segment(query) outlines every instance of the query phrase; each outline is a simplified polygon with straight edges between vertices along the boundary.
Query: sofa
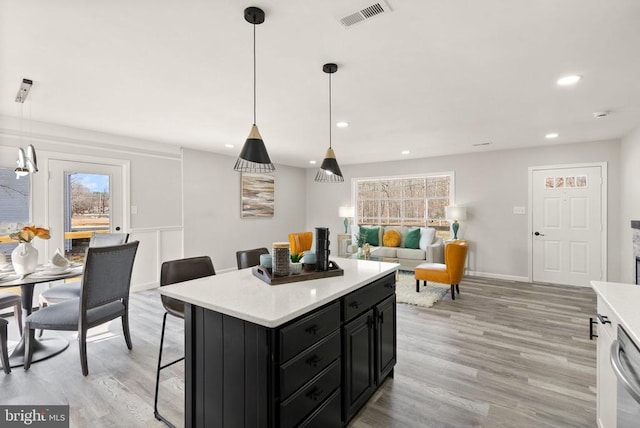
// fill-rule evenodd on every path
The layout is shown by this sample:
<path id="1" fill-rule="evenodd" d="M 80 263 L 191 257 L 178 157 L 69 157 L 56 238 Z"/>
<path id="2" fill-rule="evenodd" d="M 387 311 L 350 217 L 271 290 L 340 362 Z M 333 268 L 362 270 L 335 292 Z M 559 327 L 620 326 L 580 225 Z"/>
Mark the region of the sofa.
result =
<path id="1" fill-rule="evenodd" d="M 371 250 L 371 254 L 377 257 L 381 257 L 400 264 L 402 270 L 408 270 L 413 271 L 417 265 L 427 262 L 432 263 L 444 263 L 444 243 L 443 239 L 437 236 L 435 228 L 424 227 L 420 227 L 369 225 L 359 225 L 358 233 L 362 234 L 366 232 L 367 237 L 366 242 L 370 244 Z M 415 245 L 415 237 L 417 233 L 414 229 L 419 229 L 419 237 L 418 248 L 407 248 Z M 407 234 L 412 231 L 412 243 L 407 242 Z M 399 233 L 399 240 L 396 238 Z"/>

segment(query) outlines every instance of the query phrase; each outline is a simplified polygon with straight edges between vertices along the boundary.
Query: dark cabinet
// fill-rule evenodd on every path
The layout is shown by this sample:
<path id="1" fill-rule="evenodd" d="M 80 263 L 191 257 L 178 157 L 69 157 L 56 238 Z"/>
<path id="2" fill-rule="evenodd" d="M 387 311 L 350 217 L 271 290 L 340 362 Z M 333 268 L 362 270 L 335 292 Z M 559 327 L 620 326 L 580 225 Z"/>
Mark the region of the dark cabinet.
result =
<path id="1" fill-rule="evenodd" d="M 344 302 L 343 313 L 346 319 L 356 313 L 363 313 L 356 318 L 344 324 L 343 331 L 343 358 L 344 362 L 343 379 L 343 419 L 346 424 L 366 402 L 387 376 L 391 374 L 396 362 L 396 317 L 395 276 L 389 275 L 360 290 L 345 297 Z"/>
<path id="2" fill-rule="evenodd" d="M 343 409 L 345 422 L 349 420 L 366 402 L 373 392 L 375 384 L 374 369 L 374 334 L 373 323 L 374 311 L 370 309 L 369 311 L 345 325 L 343 333 L 344 371 L 343 393 L 345 404 Z"/>

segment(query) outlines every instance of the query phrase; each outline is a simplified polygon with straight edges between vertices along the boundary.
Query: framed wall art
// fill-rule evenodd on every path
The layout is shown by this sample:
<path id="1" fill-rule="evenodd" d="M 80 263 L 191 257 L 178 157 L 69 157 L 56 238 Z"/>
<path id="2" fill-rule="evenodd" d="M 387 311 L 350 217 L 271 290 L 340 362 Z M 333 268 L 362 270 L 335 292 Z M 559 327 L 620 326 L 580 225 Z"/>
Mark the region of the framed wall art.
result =
<path id="1" fill-rule="evenodd" d="M 274 176 L 271 174 L 241 173 L 241 218 L 269 217 L 273 217 L 274 213 Z"/>

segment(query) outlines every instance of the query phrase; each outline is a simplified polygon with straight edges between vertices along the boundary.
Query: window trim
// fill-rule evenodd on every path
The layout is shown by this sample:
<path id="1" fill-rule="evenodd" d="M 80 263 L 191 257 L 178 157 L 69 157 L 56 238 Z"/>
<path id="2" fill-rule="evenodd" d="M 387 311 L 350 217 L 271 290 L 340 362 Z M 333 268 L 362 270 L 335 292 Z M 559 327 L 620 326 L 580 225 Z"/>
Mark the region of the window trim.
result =
<path id="1" fill-rule="evenodd" d="M 439 172 L 411 174 L 391 175 L 377 176 L 355 177 L 351 179 L 351 204 L 354 208 L 355 212 L 354 221 L 354 225 L 358 226 L 358 213 L 357 189 L 358 183 L 363 181 L 399 179 L 424 178 L 443 176 L 450 176 L 450 194 L 449 201 L 450 205 L 455 205 L 455 171 L 442 171 Z M 448 227 L 444 228 L 444 227 L 439 226 L 435 228 L 449 229 Z M 427 226 L 425 221 L 425 227 Z"/>

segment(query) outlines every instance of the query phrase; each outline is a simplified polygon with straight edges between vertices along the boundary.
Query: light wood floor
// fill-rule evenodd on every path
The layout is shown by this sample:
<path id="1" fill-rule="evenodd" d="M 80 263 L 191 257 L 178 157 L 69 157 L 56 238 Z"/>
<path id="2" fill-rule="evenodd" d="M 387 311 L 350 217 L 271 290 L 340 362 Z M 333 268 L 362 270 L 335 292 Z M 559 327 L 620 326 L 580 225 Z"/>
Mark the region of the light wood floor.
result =
<path id="1" fill-rule="evenodd" d="M 353 427 L 595 427 L 595 343 L 588 340 L 588 318 L 596 312 L 595 295 L 590 289 L 468 278 L 461 285 L 459 298 L 453 301 L 447 296 L 430 309 L 398 304 L 398 360 L 394 379 L 388 380 L 352 422 Z M 56 357 L 34 364 L 28 372 L 18 367 L 9 375 L 0 374 L 0 404 L 70 404 L 71 427 L 130 427 L 165 426 L 153 418 L 153 397 L 162 310 L 157 290 L 132 294 L 131 323 L 133 351 L 127 351 L 118 321 L 104 329 L 92 331 L 92 342 L 88 344 L 89 377 L 82 377 L 76 342 L 71 334 L 64 335 L 72 340 L 70 348 Z M 165 371 L 161 387 L 161 413 L 181 427 L 183 423 L 183 367 L 181 363 Z M 167 340 L 171 356 L 182 355 L 182 328 L 180 320 L 170 319 Z M 10 322 L 9 330 L 15 342 L 17 334 L 16 325 Z"/>

